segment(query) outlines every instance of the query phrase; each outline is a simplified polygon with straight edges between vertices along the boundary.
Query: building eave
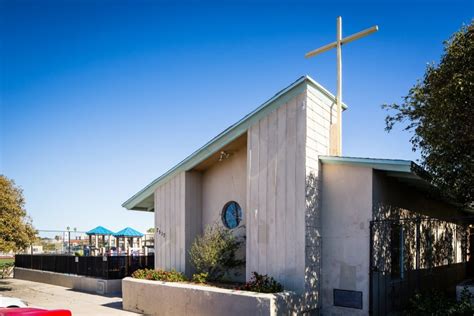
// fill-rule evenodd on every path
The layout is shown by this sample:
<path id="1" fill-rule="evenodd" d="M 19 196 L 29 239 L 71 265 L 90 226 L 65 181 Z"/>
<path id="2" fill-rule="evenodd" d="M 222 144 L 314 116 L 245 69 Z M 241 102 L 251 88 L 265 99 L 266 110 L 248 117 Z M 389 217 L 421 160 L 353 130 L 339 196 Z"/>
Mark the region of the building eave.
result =
<path id="1" fill-rule="evenodd" d="M 189 170 L 209 157 L 223 147 L 245 133 L 249 127 L 271 112 L 306 90 L 307 85 L 311 85 L 325 95 L 335 103 L 335 96 L 310 77 L 306 75 L 301 77 L 287 87 L 280 91 L 256 109 L 222 132 L 196 151 L 162 175 L 154 180 L 122 204 L 122 207 L 131 210 L 148 211 L 153 212 L 155 207 L 149 206 L 140 206 L 139 204 L 146 199 L 150 198 L 158 187 L 180 172 Z M 347 105 L 343 103 L 343 110 L 347 109 Z"/>
<path id="2" fill-rule="evenodd" d="M 371 168 L 375 170 L 384 171 L 387 176 L 398 179 L 401 182 L 428 192 L 436 192 L 439 199 L 456 207 L 465 212 L 474 213 L 474 209 L 464 207 L 452 197 L 448 196 L 432 183 L 432 176 L 425 170 L 421 166 L 410 160 L 388 159 L 367 158 L 336 156 L 320 156 L 319 159 L 323 164 L 333 164 L 350 165 Z"/>
<path id="3" fill-rule="evenodd" d="M 319 160 L 323 163 L 328 164 L 340 164 L 353 165 L 365 167 L 369 167 L 374 169 L 387 171 L 400 172 L 404 172 L 408 173 L 412 172 L 413 165 L 417 165 L 413 162 L 408 160 L 390 159 L 385 159 L 365 158 L 355 157 L 333 156 L 319 156 Z"/>

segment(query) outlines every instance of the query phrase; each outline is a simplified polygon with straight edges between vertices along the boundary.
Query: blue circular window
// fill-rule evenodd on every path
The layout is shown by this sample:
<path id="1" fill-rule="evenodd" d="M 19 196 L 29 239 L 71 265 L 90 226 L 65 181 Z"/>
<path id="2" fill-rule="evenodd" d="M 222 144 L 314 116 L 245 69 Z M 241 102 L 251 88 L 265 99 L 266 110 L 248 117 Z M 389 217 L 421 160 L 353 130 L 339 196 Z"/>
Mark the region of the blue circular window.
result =
<path id="1" fill-rule="evenodd" d="M 222 219 L 224 226 L 230 229 L 236 228 L 240 223 L 242 219 L 242 210 L 240 206 L 237 202 L 233 201 L 227 203 L 224 207 L 222 211 Z"/>

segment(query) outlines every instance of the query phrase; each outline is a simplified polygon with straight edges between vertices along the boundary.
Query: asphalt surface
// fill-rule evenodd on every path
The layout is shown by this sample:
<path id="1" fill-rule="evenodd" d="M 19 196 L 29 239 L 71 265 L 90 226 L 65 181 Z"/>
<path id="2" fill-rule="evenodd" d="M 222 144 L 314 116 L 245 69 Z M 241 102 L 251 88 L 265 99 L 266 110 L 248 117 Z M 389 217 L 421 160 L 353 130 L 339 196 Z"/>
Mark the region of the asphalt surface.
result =
<path id="1" fill-rule="evenodd" d="M 9 278 L 5 279 L 0 279 L 0 295 L 19 298 L 27 302 L 29 306 L 40 307 L 48 309 L 69 309 L 74 316 L 87 315 L 87 316 L 96 315 L 140 315 L 135 313 L 124 311 L 122 309 L 122 299 L 118 296 L 105 296 L 75 291 L 68 288 L 47 284 Z"/>

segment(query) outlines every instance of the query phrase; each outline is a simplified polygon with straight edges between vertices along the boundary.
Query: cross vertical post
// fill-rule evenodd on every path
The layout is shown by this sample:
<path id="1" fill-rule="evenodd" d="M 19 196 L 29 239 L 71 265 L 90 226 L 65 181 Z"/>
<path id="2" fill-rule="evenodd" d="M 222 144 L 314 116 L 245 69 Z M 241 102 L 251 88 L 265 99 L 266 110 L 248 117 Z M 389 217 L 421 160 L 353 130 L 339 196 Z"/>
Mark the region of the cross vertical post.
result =
<path id="1" fill-rule="evenodd" d="M 338 16 L 337 19 L 337 34 L 335 42 L 328 44 L 309 52 L 305 55 L 306 59 L 312 57 L 332 49 L 336 47 L 337 63 L 337 75 L 336 108 L 337 121 L 331 125 L 330 142 L 330 155 L 342 156 L 342 45 L 343 45 L 366 36 L 379 30 L 377 25 L 354 34 L 346 37 L 342 39 L 342 17 Z"/>

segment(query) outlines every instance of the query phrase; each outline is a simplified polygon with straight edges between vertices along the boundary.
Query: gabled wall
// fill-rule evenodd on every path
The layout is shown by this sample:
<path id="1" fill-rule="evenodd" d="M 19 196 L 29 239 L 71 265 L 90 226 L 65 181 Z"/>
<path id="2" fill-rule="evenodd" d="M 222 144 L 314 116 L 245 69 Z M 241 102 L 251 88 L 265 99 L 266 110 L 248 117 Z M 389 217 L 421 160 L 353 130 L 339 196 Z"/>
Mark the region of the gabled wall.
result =
<path id="1" fill-rule="evenodd" d="M 304 92 L 291 99 L 275 111 L 260 120 L 248 130 L 248 178 L 247 197 L 248 201 L 247 238 L 247 277 L 254 271 L 273 276 L 284 285 L 285 289 L 292 290 L 301 294 L 303 310 L 317 309 L 319 294 L 321 245 L 320 198 L 320 169 L 318 156 L 329 154 L 331 124 L 336 118 L 332 99 L 311 85 L 307 85 Z"/>
<path id="2" fill-rule="evenodd" d="M 190 244 L 206 225 L 218 220 L 223 206 L 227 200 L 235 200 L 243 207 L 246 229 L 246 279 L 250 279 L 252 271 L 271 275 L 283 284 L 286 289 L 299 293 L 304 310 L 317 309 L 320 288 L 321 256 L 320 166 L 318 156 L 329 154 L 331 124 L 335 119 L 334 99 L 306 80 L 293 90 L 281 95 L 269 107 L 263 108 L 258 114 L 247 119 L 252 123 L 247 131 L 247 148 L 236 153 L 233 157 L 202 172 L 182 172 L 155 190 L 155 225 L 165 233 L 164 237 L 157 233 L 156 266 L 190 272 L 187 254 Z M 234 187 L 228 183 L 229 178 L 236 182 Z"/>
<path id="3" fill-rule="evenodd" d="M 304 289 L 305 241 L 304 237 L 305 223 L 305 173 L 306 93 L 301 93 L 259 121 L 250 128 L 248 134 L 248 147 L 247 226 L 247 240 L 246 271 L 248 279 L 253 271 L 271 275 L 284 284 L 285 288 L 302 293 Z"/>

